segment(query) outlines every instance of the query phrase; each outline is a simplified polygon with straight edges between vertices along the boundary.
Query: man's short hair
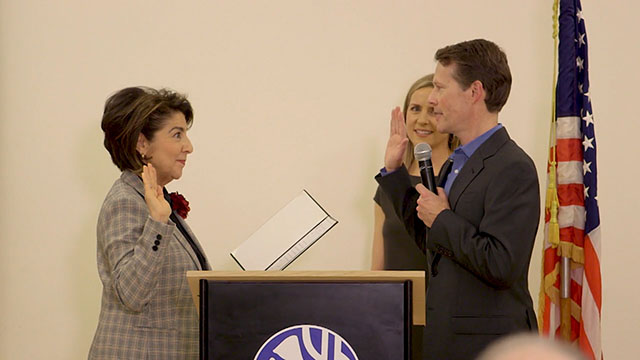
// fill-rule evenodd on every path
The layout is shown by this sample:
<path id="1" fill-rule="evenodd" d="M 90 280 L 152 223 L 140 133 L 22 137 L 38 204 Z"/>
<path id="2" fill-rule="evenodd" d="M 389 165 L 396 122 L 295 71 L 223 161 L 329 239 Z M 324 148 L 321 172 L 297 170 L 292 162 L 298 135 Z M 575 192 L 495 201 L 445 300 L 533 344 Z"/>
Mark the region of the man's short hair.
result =
<path id="1" fill-rule="evenodd" d="M 482 39 L 476 39 L 444 47 L 438 50 L 435 55 L 435 60 L 444 66 L 455 65 L 453 76 L 463 89 L 467 89 L 475 80 L 481 81 L 486 93 L 485 103 L 488 111 L 494 113 L 499 112 L 507 101 L 510 91 L 512 79 L 506 55 L 495 43 Z"/>

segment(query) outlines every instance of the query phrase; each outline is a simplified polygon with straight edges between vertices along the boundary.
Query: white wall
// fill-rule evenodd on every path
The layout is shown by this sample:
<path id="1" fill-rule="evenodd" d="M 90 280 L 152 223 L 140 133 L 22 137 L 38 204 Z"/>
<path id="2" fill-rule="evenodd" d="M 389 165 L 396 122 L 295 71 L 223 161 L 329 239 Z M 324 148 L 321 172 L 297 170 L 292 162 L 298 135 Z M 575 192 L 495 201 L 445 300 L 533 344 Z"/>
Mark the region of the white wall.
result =
<path id="1" fill-rule="evenodd" d="M 365 269 L 369 268 L 375 183 L 373 177 L 381 166 L 391 107 L 399 105 L 408 86 L 418 77 L 433 70 L 433 53 L 441 46 L 473 38 L 485 37 L 499 43 L 508 54 L 514 79 L 511 97 L 500 118 L 512 136 L 534 158 L 544 187 L 552 79 L 551 1 L 520 1 L 503 0 L 469 1 L 155 1 L 0 1 L 0 184 L 2 243 L 0 255 L 0 359 L 72 359 L 85 357 L 97 322 L 101 289 L 95 263 L 95 223 L 102 199 L 119 173 L 102 146 L 100 123 L 103 102 L 114 90 L 131 85 L 167 86 L 189 94 L 197 115 L 190 135 L 196 148 L 182 178 L 168 187 L 186 194 L 193 208 L 188 219 L 217 270 L 237 270 L 228 253 L 304 187 L 341 223 L 293 264 L 291 270 Z M 636 304 L 640 294 L 633 281 L 639 246 L 634 241 L 640 234 L 632 216 L 640 198 L 634 182 L 639 174 L 631 160 L 634 135 L 640 131 L 632 96 L 640 79 L 635 68 L 640 51 L 632 24 L 640 6 L 629 0 L 614 2 L 584 1 L 591 52 L 591 81 L 599 148 L 600 196 L 603 236 L 603 343 L 608 359 L 629 359 L 635 351 L 631 336 L 637 332 L 640 318 Z M 540 235 L 530 274 L 532 296 L 537 299 L 540 268 Z"/>

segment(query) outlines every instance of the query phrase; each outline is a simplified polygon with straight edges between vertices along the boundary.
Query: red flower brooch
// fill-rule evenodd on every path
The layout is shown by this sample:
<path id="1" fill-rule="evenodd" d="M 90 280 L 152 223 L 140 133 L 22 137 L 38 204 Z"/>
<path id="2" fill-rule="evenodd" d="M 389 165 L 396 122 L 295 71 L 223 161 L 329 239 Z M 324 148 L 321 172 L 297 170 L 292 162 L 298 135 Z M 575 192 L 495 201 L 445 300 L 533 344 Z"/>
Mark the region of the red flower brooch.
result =
<path id="1" fill-rule="evenodd" d="M 189 203 L 185 198 L 185 197 L 177 192 L 173 192 L 169 194 L 171 199 L 171 204 L 172 210 L 176 211 L 183 219 L 187 219 L 187 215 L 190 210 Z"/>

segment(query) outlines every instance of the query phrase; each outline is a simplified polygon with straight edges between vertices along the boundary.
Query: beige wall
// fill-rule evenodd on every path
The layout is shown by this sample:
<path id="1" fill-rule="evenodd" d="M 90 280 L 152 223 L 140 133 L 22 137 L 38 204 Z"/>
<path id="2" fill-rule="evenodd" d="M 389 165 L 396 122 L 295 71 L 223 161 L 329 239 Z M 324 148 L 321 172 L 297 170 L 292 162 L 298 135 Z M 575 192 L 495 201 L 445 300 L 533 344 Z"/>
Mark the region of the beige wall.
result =
<path id="1" fill-rule="evenodd" d="M 185 194 L 191 202 L 190 222 L 217 270 L 237 270 L 228 253 L 304 187 L 341 223 L 293 264 L 290 269 L 368 269 L 372 232 L 374 175 L 381 167 L 390 108 L 401 103 L 404 92 L 414 79 L 434 69 L 433 52 L 442 45 L 477 37 L 493 39 L 507 51 L 515 80 L 511 97 L 500 118 L 512 136 L 535 160 L 543 185 L 549 125 L 552 62 L 551 1 L 265 1 L 0 1 L 0 183 L 2 246 L 0 253 L 0 359 L 72 359 L 85 357 L 97 322 L 101 289 L 95 264 L 95 223 L 101 201 L 118 173 L 101 144 L 100 117 L 105 98 L 115 90 L 130 85 L 166 86 L 189 93 L 197 115 L 190 134 L 195 146 L 183 179 L 168 186 Z M 637 269 L 639 231 L 632 215 L 640 198 L 635 182 L 639 174 L 631 156 L 638 152 L 632 141 L 640 130 L 634 98 L 639 78 L 636 68 L 640 51 L 632 24 L 640 7 L 632 0 L 614 2 L 584 1 L 590 43 L 592 92 L 598 136 L 603 247 L 603 343 L 608 359 L 630 359 L 635 351 L 632 336 L 639 328 Z M 540 267 L 540 235 L 531 267 L 531 292 L 537 298 Z"/>

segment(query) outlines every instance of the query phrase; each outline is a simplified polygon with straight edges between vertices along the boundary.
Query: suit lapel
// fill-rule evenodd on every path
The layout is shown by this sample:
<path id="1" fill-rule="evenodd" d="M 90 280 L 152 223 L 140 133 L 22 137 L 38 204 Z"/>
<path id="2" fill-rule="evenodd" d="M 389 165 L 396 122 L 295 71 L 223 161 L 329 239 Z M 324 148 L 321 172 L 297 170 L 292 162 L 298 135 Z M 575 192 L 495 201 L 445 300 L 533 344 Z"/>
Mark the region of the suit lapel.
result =
<path id="1" fill-rule="evenodd" d="M 505 128 L 503 127 L 497 131 L 490 137 L 478 148 L 464 165 L 452 185 L 449 194 L 449 202 L 452 209 L 455 210 L 459 199 L 466 189 L 484 168 L 484 163 L 485 159 L 492 157 L 510 138 Z"/>
<path id="2" fill-rule="evenodd" d="M 468 161 L 464 165 L 460 172 L 452 184 L 449 194 L 449 201 L 451 209 L 455 211 L 459 198 L 473 180 L 480 172 L 483 168 L 484 158 L 479 157 L 477 150 Z"/>
<path id="3" fill-rule="evenodd" d="M 453 163 L 453 159 L 449 158 L 443 164 L 439 171 L 437 179 L 437 187 L 444 187 L 448 176 L 451 171 Z"/>

